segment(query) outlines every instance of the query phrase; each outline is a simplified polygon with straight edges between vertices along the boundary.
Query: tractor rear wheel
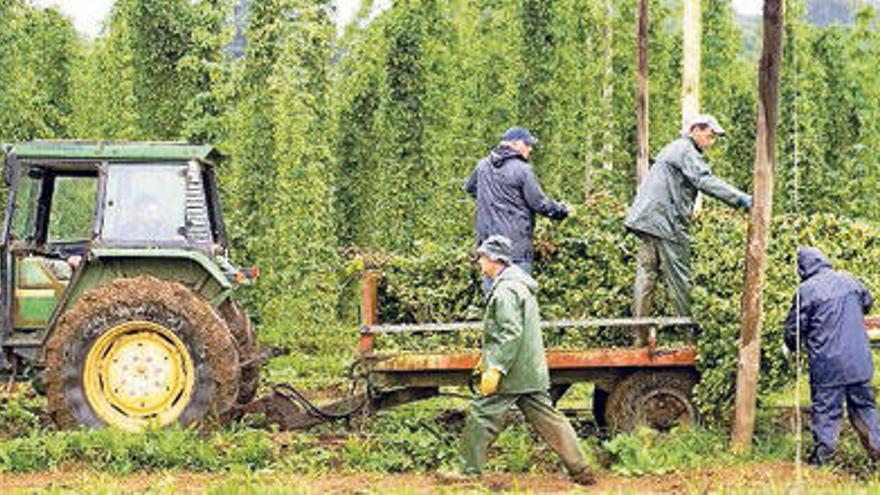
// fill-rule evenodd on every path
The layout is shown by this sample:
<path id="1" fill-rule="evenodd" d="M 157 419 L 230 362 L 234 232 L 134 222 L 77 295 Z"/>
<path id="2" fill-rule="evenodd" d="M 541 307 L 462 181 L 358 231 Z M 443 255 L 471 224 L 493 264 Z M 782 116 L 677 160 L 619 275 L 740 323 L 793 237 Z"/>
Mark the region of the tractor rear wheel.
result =
<path id="1" fill-rule="evenodd" d="M 45 351 L 46 367 L 45 377 L 49 414 L 60 427 L 67 428 L 83 425 L 89 427 L 111 426 L 130 431 L 140 431 L 148 427 L 160 427 L 176 422 L 183 425 L 197 424 L 211 417 L 218 417 L 235 404 L 239 388 L 239 357 L 233 336 L 222 318 L 209 303 L 179 283 L 141 275 L 136 278 L 119 279 L 87 292 L 61 319 L 47 342 Z"/>
<path id="2" fill-rule="evenodd" d="M 218 308 L 229 329 L 234 337 L 240 360 L 240 379 L 237 403 L 242 405 L 251 402 L 255 396 L 259 385 L 259 376 L 261 363 L 260 358 L 260 348 L 248 316 L 235 301 L 229 299 Z"/>
<path id="3" fill-rule="evenodd" d="M 684 371 L 662 371 L 652 372 L 638 371 L 620 381 L 609 395 L 606 410 L 606 419 L 611 430 L 617 432 L 626 432 L 635 430 L 639 426 L 645 426 L 661 431 L 667 431 L 676 426 L 692 425 L 698 423 L 698 411 L 691 398 L 692 389 L 696 382 L 696 376 L 692 373 Z"/>

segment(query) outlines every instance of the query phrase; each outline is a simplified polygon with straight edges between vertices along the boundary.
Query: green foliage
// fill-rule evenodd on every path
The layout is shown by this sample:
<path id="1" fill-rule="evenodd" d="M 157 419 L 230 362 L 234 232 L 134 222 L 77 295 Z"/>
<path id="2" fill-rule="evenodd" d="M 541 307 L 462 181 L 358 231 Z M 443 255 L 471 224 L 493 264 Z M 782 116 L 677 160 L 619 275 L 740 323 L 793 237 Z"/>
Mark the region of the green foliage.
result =
<path id="1" fill-rule="evenodd" d="M 330 450 L 322 447 L 314 436 L 308 435 L 301 435 L 298 439 L 298 441 L 293 444 L 280 464 L 280 470 L 292 472 L 304 475 L 323 475 L 330 471 L 333 467 L 334 455 Z"/>
<path id="2" fill-rule="evenodd" d="M 187 21 L 191 32 L 191 47 L 178 61 L 177 68 L 186 87 L 192 88 L 192 95 L 185 103 L 183 114 L 185 118 L 181 134 L 188 142 L 201 143 L 219 143 L 225 128 L 224 113 L 229 105 L 229 81 L 231 77 L 231 66 L 226 62 L 223 48 L 232 40 L 232 31 L 226 22 L 231 3 L 229 0 L 202 0 L 191 4 L 192 11 Z"/>
<path id="3" fill-rule="evenodd" d="M 280 346 L 287 354 L 273 358 L 261 369 L 261 379 L 268 383 L 290 383 L 297 387 L 314 388 L 324 388 L 332 386 L 346 385 L 348 369 L 354 359 L 354 349 L 359 335 L 350 328 L 340 327 L 322 327 L 314 332 L 296 332 L 286 335 L 275 334 L 274 338 L 281 340 Z"/>
<path id="4" fill-rule="evenodd" d="M 228 132 L 218 145 L 223 152 L 232 155 L 221 171 L 221 183 L 224 190 L 228 215 L 230 241 L 241 263 L 255 263 L 259 258 L 259 242 L 264 242 L 272 219 L 261 210 L 261 202 L 276 189 L 272 165 L 275 148 L 275 123 L 272 117 L 274 95 L 265 90 L 280 51 L 279 47 L 283 25 L 282 8 L 285 2 L 264 0 L 250 3 L 248 18 L 248 45 L 244 61 L 233 69 L 229 100 L 236 103 L 226 111 Z"/>
<path id="5" fill-rule="evenodd" d="M 141 139 L 145 137 L 138 127 L 137 102 L 135 95 L 134 68 L 132 64 L 133 54 L 131 46 L 131 27 L 119 9 L 123 8 L 120 3 L 120 7 L 112 11 L 108 20 L 105 35 L 96 40 L 84 50 L 80 62 L 81 69 L 73 74 L 74 92 L 73 98 L 75 111 L 71 135 L 86 139 L 129 140 Z M 114 77 L 106 77 L 110 73 Z"/>
<path id="6" fill-rule="evenodd" d="M 589 203 L 577 218 L 558 224 L 541 223 L 536 241 L 535 274 L 540 287 L 538 295 L 544 319 L 621 317 L 629 314 L 634 269 L 635 237 L 626 234 L 621 224 L 625 211 L 614 199 L 598 197 Z M 697 340 L 701 378 L 695 397 L 702 412 L 709 423 L 726 423 L 733 396 L 739 340 L 740 304 L 744 266 L 746 219 L 742 213 L 709 203 L 694 225 L 693 313 L 702 330 Z M 808 217 L 781 216 L 774 219 L 764 294 L 764 320 L 760 398 L 792 382 L 794 374 L 781 356 L 782 324 L 797 283 L 795 252 L 798 245 L 811 244 L 825 251 L 838 268 L 858 275 L 875 294 L 880 288 L 880 260 L 876 246 L 880 244 L 880 230 L 870 225 L 823 215 Z M 469 261 L 470 249 L 444 250 L 432 248 L 406 259 L 391 259 L 384 268 L 385 282 L 382 292 L 382 320 L 389 322 L 455 321 L 480 318 L 480 282 L 475 268 Z M 627 345 L 632 340 L 628 334 L 603 329 L 545 332 L 547 346 L 576 347 Z M 468 338 L 455 335 L 387 339 L 378 345 L 437 349 L 446 346 L 478 346 L 474 336 Z M 657 314 L 671 314 L 670 302 L 660 297 Z M 661 336 L 661 342 L 678 343 L 680 336 Z"/>
<path id="7" fill-rule="evenodd" d="M 221 175 L 231 206 L 231 238 L 242 262 L 260 265 L 264 275 L 251 295 L 252 313 L 258 321 L 271 321 L 262 334 L 266 341 L 285 345 L 326 339 L 334 328 L 340 288 L 336 276 L 339 263 L 331 177 L 336 169 L 331 139 L 334 133 L 330 95 L 330 59 L 334 32 L 327 1 L 257 1 L 250 7 L 248 53 L 233 77 L 236 88 L 232 99 L 239 101 L 229 112 L 232 122 L 229 139 L 222 148 L 232 150 L 233 158 Z M 285 22 L 290 12 L 296 12 L 296 22 Z"/>
<path id="8" fill-rule="evenodd" d="M 626 234 L 622 225 L 625 208 L 609 196 L 596 196 L 583 206 L 576 218 L 556 224 L 545 221 L 539 222 L 535 248 L 535 277 L 539 285 L 538 298 L 544 319 L 618 317 L 628 314 L 634 270 L 635 237 Z M 468 247 L 444 250 L 426 243 L 414 257 L 392 259 L 383 267 L 384 285 L 381 292 L 381 320 L 389 322 L 455 321 L 480 319 L 482 315 L 481 281 L 476 267 L 472 262 L 472 249 Z M 549 346 L 581 346 L 629 342 L 630 336 L 598 329 L 563 332 L 551 331 L 544 336 Z M 426 337 L 418 336 L 420 346 L 431 347 L 433 342 L 424 343 Z"/>
<path id="9" fill-rule="evenodd" d="M 782 322 L 788 310 L 797 282 L 795 252 L 798 245 L 813 245 L 825 252 L 837 268 L 854 274 L 864 281 L 873 294 L 880 290 L 880 261 L 874 248 L 880 241 L 880 230 L 865 224 L 835 218 L 829 215 L 817 215 L 812 217 L 776 217 L 772 226 L 773 236 L 768 253 L 768 264 L 764 289 L 764 317 L 762 341 L 762 362 L 760 380 L 760 398 L 794 379 L 794 370 L 789 367 L 781 354 Z M 742 253 L 745 239 L 745 226 L 726 213 L 711 219 L 705 219 L 696 235 L 696 253 L 705 253 L 695 266 L 694 281 L 695 314 L 703 329 L 700 339 L 700 365 L 702 377 L 697 389 L 697 395 L 702 411 L 711 417 L 726 420 L 734 391 L 737 356 L 741 284 L 744 265 Z"/>
<path id="10" fill-rule="evenodd" d="M 457 5 L 431 0 L 414 0 L 398 3 L 371 24 L 370 28 L 350 41 L 351 56 L 342 59 L 339 82 L 338 133 L 336 154 L 339 158 L 337 203 L 340 207 L 340 238 L 343 243 L 406 251 L 419 239 L 429 235 L 447 242 L 461 232 L 465 202 L 450 200 L 457 196 L 467 165 L 456 159 L 460 139 L 451 129 L 462 123 L 460 101 L 448 99 L 449 91 L 461 84 L 457 64 L 462 63 L 464 35 L 459 36 L 454 24 L 471 9 L 459 1 Z"/>
<path id="11" fill-rule="evenodd" d="M 74 61 L 79 48 L 79 43 L 71 21 L 54 9 L 40 9 L 20 0 L 8 0 L 0 4 L 0 63 L 4 68 L 0 75 L 0 141 L 5 142 L 36 138 L 56 138 L 66 135 L 71 112 L 71 78 Z"/>
<path id="12" fill-rule="evenodd" d="M 230 33 L 223 26 L 229 4 L 227 0 L 192 2 L 185 0 L 121 0 L 115 3 L 102 36 L 90 44 L 78 62 L 82 69 L 73 74 L 75 114 L 70 137 L 98 139 L 133 140 L 178 140 L 183 137 L 199 140 L 217 139 L 227 70 L 220 52 Z"/>
<path id="13" fill-rule="evenodd" d="M 264 431 L 244 429 L 218 432 L 206 437 L 191 429 L 167 428 L 162 430 L 133 434 L 107 429 L 97 430 L 47 431 L 32 429 L 26 434 L 0 442 L 0 472 L 25 472 L 56 468 L 62 463 L 76 462 L 99 470 L 120 474 L 129 473 L 136 470 L 183 469 L 194 471 L 214 471 L 230 469 L 256 470 L 264 467 L 275 460 L 278 454 L 276 446 Z"/>
<path id="14" fill-rule="evenodd" d="M 333 223 L 334 214 L 329 178 L 333 168 L 333 156 L 330 143 L 332 129 L 329 114 L 329 58 L 334 27 L 328 15 L 328 4 L 302 5 L 299 21 L 285 38 L 276 71 L 269 84 L 276 96 L 274 112 L 276 118 L 275 135 L 274 177 L 276 189 L 260 203 L 261 209 L 267 217 L 282 219 L 271 226 L 261 246 L 262 266 L 266 267 L 263 283 L 268 290 L 262 307 L 265 320 L 279 322 L 271 328 L 279 333 L 264 334 L 268 341 L 283 342 L 288 335 L 309 332 L 313 335 L 331 331 L 326 325 L 335 319 L 336 304 L 339 296 L 334 267 L 340 265 Z M 280 294 L 275 287 L 285 287 Z"/>
<path id="15" fill-rule="evenodd" d="M 163 139 L 173 138 L 178 135 L 185 102 L 191 98 L 190 88 L 181 84 L 183 77 L 176 66 L 190 49 L 189 19 L 190 3 L 184 0 L 124 0 L 115 4 L 116 13 L 129 28 L 130 37 L 127 41 L 132 54 L 131 65 L 133 76 L 133 94 L 137 110 L 137 126 L 143 135 Z"/>
<path id="16" fill-rule="evenodd" d="M 855 218 L 875 219 L 872 211 L 876 202 L 871 185 L 878 180 L 877 145 L 880 134 L 876 120 L 879 114 L 876 70 L 869 68 L 877 60 L 880 47 L 876 12 L 868 6 L 860 12 L 854 27 L 831 26 L 821 29 L 805 24 L 806 13 L 801 1 L 793 1 L 786 23 L 784 55 L 780 107 L 779 182 L 777 208 L 792 212 L 798 207 L 803 211 L 811 213 L 825 212 Z M 798 198 L 794 198 L 794 139 L 798 142 Z"/>
<path id="17" fill-rule="evenodd" d="M 610 468 L 613 472 L 626 476 L 638 476 L 669 473 L 677 470 L 724 466 L 748 460 L 784 459 L 794 457 L 794 438 L 779 431 L 769 431 L 765 429 L 766 421 L 759 424 L 759 445 L 749 454 L 735 454 L 729 450 L 727 433 L 723 431 L 692 428 L 677 429 L 663 435 L 653 430 L 644 429 L 631 433 L 617 435 L 611 439 L 603 442 L 602 447 L 610 461 Z"/>
<path id="18" fill-rule="evenodd" d="M 0 426 L 2 433 L 0 433 L 0 438 L 21 436 L 27 432 L 36 429 L 40 427 L 40 414 L 44 410 L 46 403 L 44 398 L 30 397 L 24 396 L 16 400 L 7 400 L 0 408 Z M 29 392 L 28 395 L 36 395 Z"/>

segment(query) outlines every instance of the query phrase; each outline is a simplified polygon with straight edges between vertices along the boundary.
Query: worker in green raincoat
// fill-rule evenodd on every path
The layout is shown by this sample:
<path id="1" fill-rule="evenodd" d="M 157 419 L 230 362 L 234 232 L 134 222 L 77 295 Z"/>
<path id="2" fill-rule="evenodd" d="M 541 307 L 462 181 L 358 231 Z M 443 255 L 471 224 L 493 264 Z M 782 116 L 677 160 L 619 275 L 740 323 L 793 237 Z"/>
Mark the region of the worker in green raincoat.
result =
<path id="1" fill-rule="evenodd" d="M 698 191 L 731 205 L 749 209 L 751 205 L 750 196 L 713 175 L 703 153 L 713 145 L 716 136 L 724 135 L 724 130 L 713 116 L 705 114 L 691 119 L 686 135 L 666 146 L 657 157 L 647 177 L 640 186 L 624 222 L 625 226 L 640 238 L 641 246 L 637 254 L 637 265 L 632 312 L 635 317 L 648 316 L 651 312 L 651 300 L 659 272 L 662 268 L 667 287 L 673 297 L 678 314 L 682 316 L 690 316 L 690 277 L 691 239 L 688 228 Z"/>
<path id="2" fill-rule="evenodd" d="M 578 441 L 577 435 L 566 417 L 553 407 L 548 391 L 550 383 L 540 326 L 538 305 L 533 292 L 538 285 L 527 273 L 512 262 L 512 242 L 506 237 L 495 235 L 485 240 L 477 250 L 478 260 L 482 273 L 493 280 L 485 312 L 482 345 L 480 396 L 473 401 L 465 428 L 461 473 L 447 473 L 440 476 L 464 478 L 479 476 L 489 447 L 503 428 L 506 414 L 515 406 L 521 410 L 527 420 L 562 459 L 573 481 L 580 484 L 594 484 L 595 480 Z"/>

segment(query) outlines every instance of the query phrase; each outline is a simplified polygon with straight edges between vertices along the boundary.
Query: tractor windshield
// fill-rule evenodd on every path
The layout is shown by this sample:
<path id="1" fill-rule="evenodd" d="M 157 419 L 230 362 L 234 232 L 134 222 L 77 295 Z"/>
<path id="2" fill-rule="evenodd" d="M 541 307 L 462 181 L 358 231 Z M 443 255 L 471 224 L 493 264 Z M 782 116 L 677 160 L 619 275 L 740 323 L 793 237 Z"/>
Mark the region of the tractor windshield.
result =
<path id="1" fill-rule="evenodd" d="M 106 243 L 175 244 L 186 242 L 186 163 L 177 164 L 133 165 L 129 164 L 111 165 L 108 170 L 102 238 Z"/>

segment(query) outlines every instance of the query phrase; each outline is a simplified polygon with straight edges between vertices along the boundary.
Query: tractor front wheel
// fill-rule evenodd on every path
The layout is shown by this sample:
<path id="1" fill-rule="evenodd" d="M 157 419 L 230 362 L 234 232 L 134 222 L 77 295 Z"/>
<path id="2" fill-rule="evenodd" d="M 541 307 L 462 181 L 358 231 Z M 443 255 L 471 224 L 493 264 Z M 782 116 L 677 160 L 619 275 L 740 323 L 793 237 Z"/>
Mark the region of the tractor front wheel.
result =
<path id="1" fill-rule="evenodd" d="M 59 426 L 65 428 L 81 425 L 92 427 L 112 426 L 129 431 L 140 431 L 149 427 L 161 427 L 175 422 L 185 425 L 198 423 L 211 416 L 220 416 L 234 405 L 238 395 L 240 374 L 238 353 L 235 340 L 223 319 L 211 305 L 179 283 L 144 276 L 117 280 L 88 292 L 62 317 L 46 345 L 46 384 L 49 414 Z"/>

